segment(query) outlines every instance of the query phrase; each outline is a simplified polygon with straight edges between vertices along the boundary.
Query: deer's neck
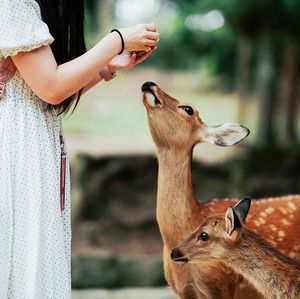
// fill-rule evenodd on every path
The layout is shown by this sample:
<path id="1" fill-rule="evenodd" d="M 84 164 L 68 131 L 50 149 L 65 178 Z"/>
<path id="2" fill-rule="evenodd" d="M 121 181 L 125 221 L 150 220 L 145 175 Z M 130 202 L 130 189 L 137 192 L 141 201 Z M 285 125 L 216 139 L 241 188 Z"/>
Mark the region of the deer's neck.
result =
<path id="1" fill-rule="evenodd" d="M 259 291 L 267 298 L 294 299 L 299 298 L 300 294 L 300 266 L 271 246 L 256 234 L 249 232 L 244 237 L 233 257 L 228 261 L 230 266 L 238 273 L 248 280 Z"/>
<path id="2" fill-rule="evenodd" d="M 157 208 L 157 218 L 164 243 L 167 247 L 171 248 L 178 245 L 179 242 L 190 233 L 191 229 L 196 226 L 199 221 L 196 216 L 199 209 L 199 205 L 196 200 L 193 191 L 191 170 L 192 150 L 188 151 L 175 151 L 169 149 L 167 150 L 159 150 L 158 153 L 159 168 L 158 181 Z"/>

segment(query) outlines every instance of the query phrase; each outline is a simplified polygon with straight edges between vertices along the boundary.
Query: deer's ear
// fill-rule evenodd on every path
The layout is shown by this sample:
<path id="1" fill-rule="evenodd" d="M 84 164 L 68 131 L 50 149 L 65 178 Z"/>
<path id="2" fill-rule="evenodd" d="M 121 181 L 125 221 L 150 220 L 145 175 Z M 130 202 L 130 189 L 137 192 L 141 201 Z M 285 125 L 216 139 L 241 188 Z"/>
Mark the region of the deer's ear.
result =
<path id="1" fill-rule="evenodd" d="M 247 197 L 243 198 L 237 203 L 233 209 L 235 213 L 239 216 L 239 219 L 243 222 L 245 222 L 247 216 L 250 208 L 251 206 L 251 199 L 250 197 Z"/>
<path id="2" fill-rule="evenodd" d="M 239 230 L 242 226 L 239 218 L 232 207 L 229 207 L 226 212 L 225 217 L 225 224 L 226 234 L 230 237 L 236 238 Z"/>
<path id="3" fill-rule="evenodd" d="M 220 146 L 231 146 L 236 144 L 240 142 L 248 136 L 250 132 L 251 131 L 247 128 L 238 124 L 222 124 L 224 125 L 214 126 L 208 126 L 204 127 L 201 131 L 201 140 L 205 142 L 206 142 Z"/>

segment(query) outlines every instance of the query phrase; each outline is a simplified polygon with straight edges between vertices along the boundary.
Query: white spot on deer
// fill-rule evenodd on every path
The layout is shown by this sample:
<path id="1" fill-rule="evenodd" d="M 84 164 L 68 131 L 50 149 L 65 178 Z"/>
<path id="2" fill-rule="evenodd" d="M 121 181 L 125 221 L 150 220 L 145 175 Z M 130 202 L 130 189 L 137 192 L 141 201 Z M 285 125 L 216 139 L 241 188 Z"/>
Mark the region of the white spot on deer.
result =
<path id="1" fill-rule="evenodd" d="M 281 222 L 284 226 L 288 226 L 291 225 L 291 222 L 284 218 L 282 220 L 281 218 Z"/>
<path id="2" fill-rule="evenodd" d="M 277 227 L 273 224 L 270 224 L 272 225 L 269 225 L 270 229 L 273 231 L 277 231 Z"/>
<path id="3" fill-rule="evenodd" d="M 266 218 L 267 217 L 267 213 L 265 212 L 261 212 L 260 215 L 261 217 Z"/>
<path id="4" fill-rule="evenodd" d="M 265 212 L 269 215 L 273 213 L 274 212 L 274 208 L 270 207 L 269 206 L 266 210 L 265 208 Z"/>
<path id="5" fill-rule="evenodd" d="M 265 219 L 260 217 L 261 218 L 258 218 L 259 223 L 262 224 L 266 224 L 266 220 Z"/>
<path id="6" fill-rule="evenodd" d="M 279 207 L 280 212 L 284 215 L 287 215 L 288 213 L 287 209 L 283 208 L 284 207 Z"/>
<path id="7" fill-rule="evenodd" d="M 292 202 L 290 201 L 289 200 L 288 205 L 289 209 L 292 211 L 296 211 L 297 209 L 296 205 Z"/>
<path id="8" fill-rule="evenodd" d="M 285 232 L 283 230 L 279 230 L 281 231 L 278 231 L 278 237 L 285 237 Z"/>
<path id="9" fill-rule="evenodd" d="M 254 223 L 258 228 L 261 224 L 259 221 L 255 220 L 254 219 Z"/>

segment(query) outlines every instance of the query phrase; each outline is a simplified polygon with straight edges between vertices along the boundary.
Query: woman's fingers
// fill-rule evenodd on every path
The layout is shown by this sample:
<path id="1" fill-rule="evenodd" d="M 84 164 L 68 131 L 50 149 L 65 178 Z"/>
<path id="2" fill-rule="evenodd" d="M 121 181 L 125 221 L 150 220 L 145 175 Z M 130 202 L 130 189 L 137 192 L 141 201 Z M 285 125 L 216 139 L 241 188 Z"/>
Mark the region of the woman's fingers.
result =
<path id="1" fill-rule="evenodd" d="M 159 40 L 159 35 L 160 37 L 159 33 L 155 32 L 150 32 L 148 31 L 145 35 L 146 38 L 154 40 L 158 42 Z"/>
<path id="2" fill-rule="evenodd" d="M 135 64 L 137 64 L 141 63 L 147 59 L 152 53 L 152 50 L 148 52 L 146 52 L 141 56 L 137 57 L 136 62 L 135 60 Z"/>
<path id="3" fill-rule="evenodd" d="M 155 47 L 157 45 L 157 41 L 149 39 L 147 39 L 146 41 L 145 39 L 144 45 L 150 47 Z"/>
<path id="4" fill-rule="evenodd" d="M 135 63 L 136 64 L 142 63 L 144 61 L 157 49 L 156 45 L 155 47 L 150 50 L 151 51 L 145 52 L 143 52 L 145 53 L 139 56 L 137 56 Z"/>
<path id="5" fill-rule="evenodd" d="M 134 52 L 131 56 L 130 61 L 128 65 L 131 67 L 132 66 L 136 63 L 136 58 L 137 56 Z"/>
<path id="6" fill-rule="evenodd" d="M 156 27 L 154 23 L 149 23 L 151 24 L 145 24 L 145 29 L 148 31 L 156 32 L 157 31 Z"/>

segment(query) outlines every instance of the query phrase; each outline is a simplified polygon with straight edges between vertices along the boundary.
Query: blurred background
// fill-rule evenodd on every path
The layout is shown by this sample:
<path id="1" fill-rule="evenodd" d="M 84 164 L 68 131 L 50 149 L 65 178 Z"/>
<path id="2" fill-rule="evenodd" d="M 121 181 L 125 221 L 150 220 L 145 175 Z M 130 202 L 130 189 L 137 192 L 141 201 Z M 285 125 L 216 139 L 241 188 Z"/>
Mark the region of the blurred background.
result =
<path id="1" fill-rule="evenodd" d="M 194 151 L 193 178 L 198 201 L 205 201 L 215 198 L 250 196 L 255 198 L 295 193 L 300 191 L 299 102 L 299 84 L 300 0 L 295 0 L 86 0 L 86 36 L 88 47 L 91 47 L 113 28 L 126 27 L 142 22 L 155 22 L 161 35 L 158 49 L 146 62 L 130 71 L 118 72 L 117 77 L 109 83 L 102 83 L 84 96 L 75 112 L 63 118 L 71 164 L 73 204 L 73 283 L 75 299 L 118 298 L 171 299 L 175 296 L 164 288 L 166 284 L 163 277 L 161 254 L 162 245 L 155 217 L 157 165 L 154 145 L 149 132 L 145 110 L 142 104 L 141 84 L 148 80 L 153 81 L 175 98 L 191 103 L 199 109 L 199 114 L 205 123 L 212 125 L 228 122 L 238 122 L 250 128 L 251 134 L 245 143 L 233 148 L 219 148 L 204 144 L 198 145 Z M 82 291 L 87 289 L 102 289 L 102 291 Z"/>

